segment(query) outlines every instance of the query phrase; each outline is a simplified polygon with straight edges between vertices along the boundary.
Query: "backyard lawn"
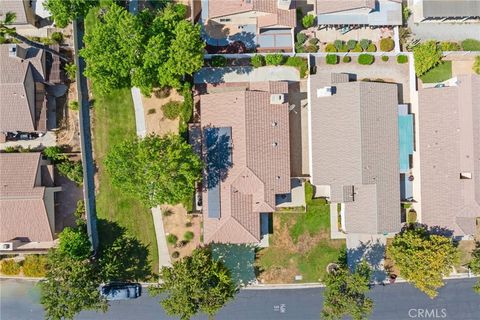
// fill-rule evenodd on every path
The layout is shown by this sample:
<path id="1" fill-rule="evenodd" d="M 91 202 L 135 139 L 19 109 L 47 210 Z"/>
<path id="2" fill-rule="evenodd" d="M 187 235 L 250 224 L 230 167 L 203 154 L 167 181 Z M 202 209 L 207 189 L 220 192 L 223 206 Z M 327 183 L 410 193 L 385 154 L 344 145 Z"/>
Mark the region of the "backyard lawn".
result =
<path id="1" fill-rule="evenodd" d="M 432 69 L 428 71 L 423 75 L 419 78 L 421 79 L 423 83 L 435 83 L 444 81 L 450 79 L 452 76 L 452 61 L 444 61 Z"/>
<path id="2" fill-rule="evenodd" d="M 302 280 L 297 282 L 320 282 L 326 273 L 326 268 L 329 263 L 337 261 L 341 250 L 345 247 L 345 240 L 330 240 L 329 215 L 329 204 L 323 199 L 312 199 L 313 193 L 313 187 L 307 182 L 306 191 L 307 208 L 306 212 L 294 211 L 277 212 L 273 214 L 273 233 L 270 237 L 270 246 L 264 249 L 260 249 L 257 255 L 257 265 L 260 270 L 259 280 L 264 283 L 295 283 L 295 275 L 302 275 Z"/>

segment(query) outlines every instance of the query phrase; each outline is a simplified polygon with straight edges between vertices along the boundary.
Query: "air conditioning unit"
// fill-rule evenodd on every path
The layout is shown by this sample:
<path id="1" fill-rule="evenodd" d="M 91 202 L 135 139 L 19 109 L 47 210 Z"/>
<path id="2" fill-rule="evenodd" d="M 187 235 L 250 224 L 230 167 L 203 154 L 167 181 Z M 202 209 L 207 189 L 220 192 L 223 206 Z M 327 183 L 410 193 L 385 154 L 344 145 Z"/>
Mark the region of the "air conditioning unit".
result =
<path id="1" fill-rule="evenodd" d="M 281 104 L 285 103 L 285 94 L 271 94 L 270 99 L 270 104 Z"/>
<path id="2" fill-rule="evenodd" d="M 0 251 L 13 251 L 13 249 L 14 247 L 12 242 L 1 242 L 0 245 Z"/>
<path id="3" fill-rule="evenodd" d="M 328 86 L 330 87 L 325 87 L 317 89 L 317 98 L 331 96 L 333 93 L 332 87 Z"/>

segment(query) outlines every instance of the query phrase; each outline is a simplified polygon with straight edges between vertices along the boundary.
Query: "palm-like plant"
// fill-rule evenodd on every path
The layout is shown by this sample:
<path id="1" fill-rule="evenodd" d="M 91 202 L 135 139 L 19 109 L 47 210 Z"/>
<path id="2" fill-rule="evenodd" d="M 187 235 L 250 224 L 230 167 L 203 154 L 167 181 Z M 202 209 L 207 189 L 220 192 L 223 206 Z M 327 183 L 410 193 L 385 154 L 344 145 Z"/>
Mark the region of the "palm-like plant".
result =
<path id="1" fill-rule="evenodd" d="M 7 12 L 4 19 L 0 21 L 0 36 L 3 37 L 6 35 L 11 35 L 15 33 L 16 29 L 12 27 L 7 27 L 10 25 L 14 23 L 16 19 L 16 14 L 13 12 Z"/>

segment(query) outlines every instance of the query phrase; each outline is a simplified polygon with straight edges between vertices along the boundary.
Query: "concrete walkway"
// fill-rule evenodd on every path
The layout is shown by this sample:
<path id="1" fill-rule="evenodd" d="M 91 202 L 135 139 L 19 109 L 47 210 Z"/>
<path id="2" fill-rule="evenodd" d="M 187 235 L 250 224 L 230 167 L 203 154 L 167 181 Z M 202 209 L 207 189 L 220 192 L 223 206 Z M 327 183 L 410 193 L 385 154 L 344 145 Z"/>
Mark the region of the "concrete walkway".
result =
<path id="1" fill-rule="evenodd" d="M 159 264 L 160 268 L 164 266 L 171 267 L 171 260 L 166 240 L 164 227 L 162 217 L 162 213 L 159 206 L 158 206 L 151 209 L 153 218 L 156 235 L 157 241 L 158 252 L 159 260 Z"/>
<path id="2" fill-rule="evenodd" d="M 214 83 L 237 82 L 252 82 L 275 81 L 299 81 L 300 79 L 299 73 L 297 69 L 293 67 L 283 66 L 273 67 L 275 66 L 269 66 L 258 68 L 248 67 L 237 67 L 215 68 L 203 68 L 194 74 L 194 83 Z"/>
<path id="3" fill-rule="evenodd" d="M 142 96 L 139 88 L 135 87 L 134 86 L 131 90 L 134 106 L 136 125 L 136 131 L 138 136 L 142 138 L 146 136 L 146 124 L 144 114 L 144 110 L 142 100 Z"/>

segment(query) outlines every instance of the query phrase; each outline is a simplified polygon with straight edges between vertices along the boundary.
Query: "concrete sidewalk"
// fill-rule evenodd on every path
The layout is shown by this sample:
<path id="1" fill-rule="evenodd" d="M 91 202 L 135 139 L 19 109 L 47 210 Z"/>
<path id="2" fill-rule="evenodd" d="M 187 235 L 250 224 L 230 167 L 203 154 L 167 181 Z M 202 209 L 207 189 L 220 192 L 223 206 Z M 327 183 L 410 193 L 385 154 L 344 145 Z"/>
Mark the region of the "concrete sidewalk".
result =
<path id="1" fill-rule="evenodd" d="M 134 106 L 135 111 L 136 129 L 137 135 L 142 138 L 146 136 L 146 125 L 142 100 L 142 95 L 139 88 L 135 87 L 134 86 L 131 90 Z"/>
<path id="2" fill-rule="evenodd" d="M 159 260 L 159 266 L 160 268 L 164 266 L 168 267 L 172 266 L 165 235 L 165 232 L 162 217 L 162 213 L 159 206 L 158 206 L 151 209 L 152 213 L 155 230 L 157 240 L 157 244 Z"/>

